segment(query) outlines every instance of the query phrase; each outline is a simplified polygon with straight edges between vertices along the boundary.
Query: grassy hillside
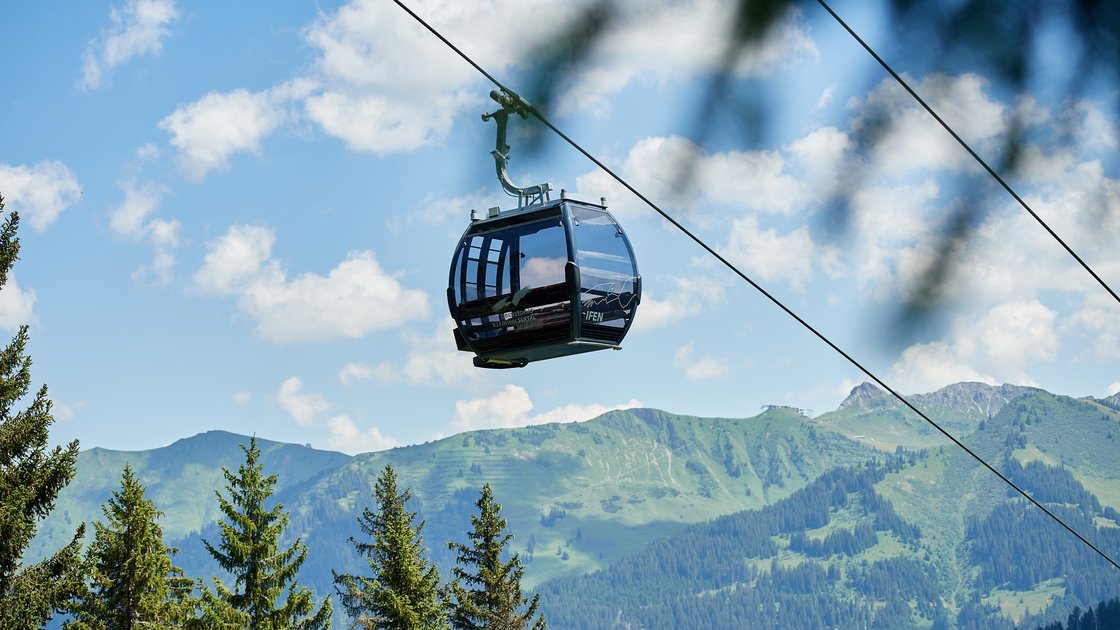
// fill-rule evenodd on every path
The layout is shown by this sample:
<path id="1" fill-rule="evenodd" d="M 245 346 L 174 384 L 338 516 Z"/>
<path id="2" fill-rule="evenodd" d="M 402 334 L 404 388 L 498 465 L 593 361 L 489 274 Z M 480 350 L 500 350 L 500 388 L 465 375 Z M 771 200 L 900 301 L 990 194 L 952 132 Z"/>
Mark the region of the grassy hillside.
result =
<path id="1" fill-rule="evenodd" d="M 469 433 L 426 444 L 361 455 L 296 490 L 278 493 L 278 497 L 292 512 L 293 531 L 300 532 L 311 551 L 304 573 L 317 590 L 328 585 L 329 569 L 358 571 L 363 568 L 345 540 L 358 532 L 355 517 L 370 501 L 373 481 L 387 462 L 398 470 L 398 482 L 414 490 L 413 507 L 426 522 L 424 536 L 438 565 L 448 568 L 454 561 L 445 547 L 448 540 L 464 540 L 480 487 L 489 482 L 516 537 L 512 546 L 527 562 L 525 585 L 529 587 L 551 578 L 593 571 L 687 525 L 746 508 L 761 507 L 790 494 L 835 465 L 857 463 L 874 456 L 874 451 L 833 433 L 815 430 L 794 410 L 776 408 L 750 419 L 719 419 L 678 416 L 647 409 L 612 412 L 591 421 Z M 183 567 L 205 576 L 215 570 L 195 538 L 181 541 Z M 200 537 L 211 539 L 215 535 L 204 530 Z"/>
<path id="2" fill-rule="evenodd" d="M 1031 506 L 957 447 L 937 447 L 895 458 L 887 465 L 832 472 L 792 496 L 760 510 L 750 510 L 696 525 L 590 576 L 563 579 L 542 585 L 548 615 L 562 628 L 642 627 L 690 628 L 688 620 L 703 620 L 701 627 L 916 627 L 1011 628 L 1019 624 L 1030 627 L 1065 617 L 1075 605 L 1084 608 L 1120 593 L 1120 573 Z M 1120 414 L 1098 403 L 1031 391 L 1007 401 L 967 439 L 968 445 L 1113 557 L 1120 557 L 1120 513 L 1109 503 L 1120 484 L 1117 442 L 1120 438 Z"/>
<path id="3" fill-rule="evenodd" d="M 76 478 L 59 494 L 56 506 L 28 548 L 26 560 L 33 561 L 45 556 L 69 541 L 79 523 L 100 520 L 102 515 L 100 507 L 120 485 L 121 472 L 126 464 L 131 465 L 147 489 L 146 494 L 165 513 L 160 522 L 167 540 L 175 541 L 197 532 L 219 516 L 214 491 L 226 485 L 220 467 L 236 468 L 245 458 L 239 445 L 247 444 L 250 438 L 223 431 L 210 431 L 160 448 L 146 451 L 128 452 L 95 448 L 79 453 Z M 325 470 L 336 468 L 350 460 L 349 456 L 336 452 L 322 451 L 303 446 L 258 439 L 257 443 L 262 452 L 261 461 L 270 470 L 281 473 L 278 483 L 279 490 L 295 487 Z"/>
<path id="4" fill-rule="evenodd" d="M 480 485 L 490 483 L 515 536 L 512 545 L 527 563 L 525 586 L 551 593 L 547 605 L 555 615 L 578 593 L 612 592 L 603 610 L 634 611 L 633 624 L 671 628 L 684 618 L 734 619 L 752 606 L 797 611 L 809 625 L 848 618 L 898 627 L 902 619 L 921 628 L 952 621 L 966 627 L 1002 627 L 1107 598 L 1114 584 L 1068 535 L 1032 513 L 987 471 L 878 389 L 863 384 L 839 408 L 812 420 L 793 408 L 777 407 L 747 419 L 697 418 L 647 409 L 616 411 L 587 422 L 466 433 L 434 442 L 352 457 L 259 439 L 266 471 L 280 474 L 277 498 L 291 514 L 289 537 L 300 536 L 311 549 L 300 580 L 322 596 L 331 591 L 330 573 L 365 570 L 346 539 L 359 534 L 355 516 L 370 503 L 373 481 L 387 462 L 396 466 L 400 483 L 414 490 L 413 508 L 425 519 L 424 540 L 445 577 L 453 561 L 445 543 L 464 540 Z M 911 400 L 989 460 L 1109 545 L 1120 531 L 1120 413 L 1109 401 L 1077 400 L 1029 388 L 960 384 Z M 212 431 L 153 451 L 126 453 L 95 449 L 81 453 L 78 473 L 35 541 L 35 554 L 58 546 L 80 521 L 100 518 L 100 505 L 117 486 L 122 466 L 130 462 L 161 510 L 168 543 L 182 549 L 177 561 L 191 575 L 207 577 L 217 572 L 199 539 L 216 540 L 214 490 L 224 485 L 219 468 L 238 466 L 247 437 Z M 901 446 L 912 451 L 883 468 L 865 468 Z M 763 602 L 744 597 L 745 593 L 783 593 Z M 838 469 L 855 466 L 859 484 Z M 683 552 L 685 561 L 657 556 Z"/>

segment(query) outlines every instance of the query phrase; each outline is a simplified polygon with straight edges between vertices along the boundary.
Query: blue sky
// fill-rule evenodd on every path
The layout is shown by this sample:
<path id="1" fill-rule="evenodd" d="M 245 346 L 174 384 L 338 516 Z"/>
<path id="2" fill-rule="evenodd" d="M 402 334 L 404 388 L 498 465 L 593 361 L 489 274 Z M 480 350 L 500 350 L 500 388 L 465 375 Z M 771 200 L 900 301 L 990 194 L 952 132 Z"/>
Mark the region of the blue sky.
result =
<path id="1" fill-rule="evenodd" d="M 635 245 L 645 296 L 625 349 L 545 362 L 521 370 L 481 371 L 454 348 L 444 295 L 451 254 L 473 208 L 510 204 L 493 177 L 493 124 L 480 121 L 491 86 L 390 2 L 175 3 L 171 0 L 123 0 L 52 7 L 25 2 L 3 8 L 4 91 L 0 98 L 0 192 L 22 217 L 22 258 L 0 296 L 0 324 L 6 332 L 30 322 L 34 380 L 48 383 L 56 406 L 52 440 L 119 449 L 151 448 L 214 428 L 353 453 L 424 441 L 469 429 L 588 419 L 612 407 L 645 406 L 694 415 L 744 417 L 773 402 L 827 412 L 863 376 L 554 138 L 539 155 L 525 155 L 513 134 L 512 178 L 606 198 Z M 704 78 L 720 52 L 714 36 L 727 22 L 730 3 L 679 1 L 634 6 L 558 100 L 553 120 L 897 389 L 916 394 L 964 380 L 1035 385 L 1072 396 L 1104 396 L 1120 390 L 1120 307 L 1009 198 L 992 188 L 972 237 L 961 246 L 945 311 L 903 339 L 884 337 L 885 324 L 931 259 L 962 180 L 988 185 L 973 163 L 824 13 L 795 14 L 736 66 L 737 88 L 763 94 L 775 108 L 761 138 L 751 144 L 727 121 L 701 143 L 689 137 Z M 1012 93 L 975 68 L 944 68 L 936 75 L 906 56 L 871 3 L 838 2 L 835 8 L 892 60 L 960 133 L 982 151 L 997 149 L 1015 112 L 1028 123 L 1028 144 L 1014 186 L 1113 288 L 1120 285 L 1120 178 L 1115 93 L 1089 91 L 1077 100 L 1061 100 L 1040 80 L 1034 93 Z M 477 4 L 436 0 L 411 5 L 492 72 L 517 88 L 533 71 L 532 45 L 574 14 L 574 3 L 501 0 Z M 820 220 L 844 185 L 851 191 L 851 228 L 841 237 Z M 854 137 L 875 111 L 887 117 L 890 132 L 874 150 L 859 150 Z M 697 161 L 695 187 L 684 192 L 674 185 L 674 165 L 689 155 Z"/>

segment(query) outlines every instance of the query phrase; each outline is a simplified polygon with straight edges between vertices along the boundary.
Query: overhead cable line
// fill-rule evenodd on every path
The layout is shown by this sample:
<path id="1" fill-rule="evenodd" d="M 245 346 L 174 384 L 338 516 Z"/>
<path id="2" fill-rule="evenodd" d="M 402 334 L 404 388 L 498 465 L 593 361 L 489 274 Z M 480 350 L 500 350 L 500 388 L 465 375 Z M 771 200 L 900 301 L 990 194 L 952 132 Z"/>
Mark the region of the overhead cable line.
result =
<path id="1" fill-rule="evenodd" d="M 982 457 L 944 429 L 882 380 L 796 313 L 687 228 L 680 223 L 547 119 L 542 113 L 530 104 L 526 103 L 529 113 L 617 182 L 747 283 L 885 390 L 1026 499 L 1114 567 L 1120 571 L 1120 564 L 986 461 Z M 400 0 L 392 0 L 401 8 L 454 52 L 500 89 L 523 102 L 525 101 L 493 76 Z"/>
<path id="2" fill-rule="evenodd" d="M 919 94 L 881 57 L 823 0 L 817 2 L 900 84 L 982 167 L 991 176 L 1100 284 L 1119 304 L 1120 296 L 1029 206 L 1026 202 L 966 141 L 953 130 Z"/>

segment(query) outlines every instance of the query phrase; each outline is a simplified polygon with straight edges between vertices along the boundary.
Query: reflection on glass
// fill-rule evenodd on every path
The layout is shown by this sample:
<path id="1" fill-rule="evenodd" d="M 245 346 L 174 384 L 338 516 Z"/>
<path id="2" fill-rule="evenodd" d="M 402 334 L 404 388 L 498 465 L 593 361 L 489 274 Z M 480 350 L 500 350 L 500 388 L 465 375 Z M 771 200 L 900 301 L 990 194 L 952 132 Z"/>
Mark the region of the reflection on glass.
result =
<path id="1" fill-rule="evenodd" d="M 607 213 L 591 209 L 574 207 L 573 212 L 577 250 L 577 259 L 580 269 L 583 329 L 588 337 L 620 335 L 632 315 L 637 300 L 636 289 L 636 269 L 628 246 L 618 226 Z M 609 329 L 615 331 L 607 334 L 603 329 Z"/>

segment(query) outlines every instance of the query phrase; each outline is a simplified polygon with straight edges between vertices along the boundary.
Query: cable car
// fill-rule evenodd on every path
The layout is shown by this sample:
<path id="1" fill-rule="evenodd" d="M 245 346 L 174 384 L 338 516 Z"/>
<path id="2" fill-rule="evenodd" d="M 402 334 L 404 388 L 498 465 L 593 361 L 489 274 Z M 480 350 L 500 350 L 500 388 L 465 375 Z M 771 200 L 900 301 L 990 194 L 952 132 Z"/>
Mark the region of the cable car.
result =
<path id="1" fill-rule="evenodd" d="M 485 218 L 472 211 L 471 222 L 460 240 L 451 263 L 447 295 L 450 312 L 457 325 L 454 334 L 458 349 L 475 353 L 474 365 L 486 368 L 523 367 L 531 362 L 604 349 L 618 349 L 632 323 L 641 297 L 641 280 L 632 248 L 622 228 L 606 208 L 605 198 L 598 203 L 575 200 L 562 191 L 559 199 L 550 199 L 551 186 L 546 183 L 522 189 L 511 184 L 505 170 L 509 149 L 504 140 L 509 114 L 527 117 L 528 106 L 517 94 L 494 90 L 490 96 L 503 107 L 496 114 L 483 114 L 484 121 L 494 118 L 498 124 L 498 136 L 494 156 L 498 178 L 506 192 L 519 198 L 518 209 L 490 208 Z"/>

